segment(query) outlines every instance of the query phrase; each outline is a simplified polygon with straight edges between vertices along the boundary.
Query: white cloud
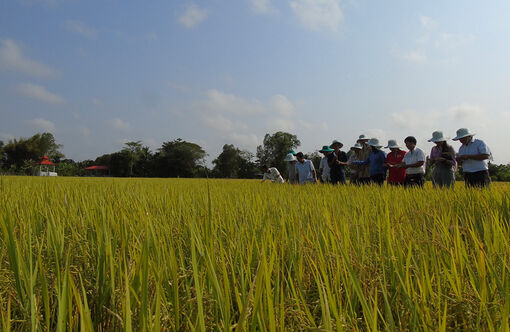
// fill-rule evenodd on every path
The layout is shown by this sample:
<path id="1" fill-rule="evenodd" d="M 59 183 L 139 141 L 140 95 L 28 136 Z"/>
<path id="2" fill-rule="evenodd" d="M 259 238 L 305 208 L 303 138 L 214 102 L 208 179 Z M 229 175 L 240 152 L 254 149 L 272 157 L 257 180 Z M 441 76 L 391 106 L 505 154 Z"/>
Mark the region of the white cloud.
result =
<path id="1" fill-rule="evenodd" d="M 56 127 L 54 123 L 48 120 L 40 118 L 36 118 L 29 121 L 29 122 L 35 129 L 40 131 L 53 133 L 56 131 Z"/>
<path id="2" fill-rule="evenodd" d="M 92 98 L 92 100 L 91 101 L 94 106 L 99 107 L 103 106 L 104 104 L 101 99 L 97 98 Z"/>
<path id="3" fill-rule="evenodd" d="M 203 123 L 208 127 L 216 130 L 223 131 L 231 131 L 234 127 L 234 123 L 230 120 L 220 114 L 214 114 L 216 115 L 204 116 L 202 119 Z"/>
<path id="4" fill-rule="evenodd" d="M 229 138 L 231 139 L 234 144 L 235 145 L 240 147 L 244 149 L 253 149 L 258 145 L 260 144 L 259 139 L 255 134 L 246 134 L 232 133 Z"/>
<path id="5" fill-rule="evenodd" d="M 291 102 L 290 102 L 286 96 L 280 95 L 277 95 L 273 96 L 270 103 L 272 108 L 275 112 L 277 114 L 281 116 L 288 117 L 295 115 L 295 108 Z"/>
<path id="6" fill-rule="evenodd" d="M 251 5 L 254 12 L 258 14 L 273 14 L 277 12 L 276 8 L 272 5 L 272 0 L 250 0 Z"/>
<path id="7" fill-rule="evenodd" d="M 409 62 L 418 63 L 422 63 L 426 61 L 426 55 L 423 54 L 418 51 L 412 51 L 400 55 L 405 60 Z"/>
<path id="8" fill-rule="evenodd" d="M 109 125 L 114 129 L 121 131 L 127 131 L 131 129 L 131 125 L 127 122 L 119 118 L 114 118 L 109 121 Z"/>
<path id="9" fill-rule="evenodd" d="M 56 72 L 49 67 L 39 62 L 29 59 L 22 54 L 21 47 L 16 42 L 6 39 L 8 40 L 0 40 L 0 68 L 24 73 L 32 76 L 41 77 L 47 77 L 56 76 Z"/>
<path id="10" fill-rule="evenodd" d="M 97 32 L 94 28 L 89 26 L 82 22 L 77 20 L 67 20 L 64 24 L 64 26 L 67 30 L 80 35 L 84 37 L 89 39 L 93 39 L 97 37 Z"/>
<path id="11" fill-rule="evenodd" d="M 265 109 L 263 105 L 258 101 L 248 101 L 242 98 L 232 94 L 228 94 L 217 90 L 213 89 L 206 92 L 207 98 L 205 102 L 205 107 L 210 110 L 219 111 L 224 111 L 239 114 L 258 114 L 265 113 Z"/>
<path id="12" fill-rule="evenodd" d="M 420 18 L 420 22 L 423 29 L 429 30 L 433 30 L 437 28 L 439 26 L 437 22 L 433 19 L 429 17 L 421 15 Z"/>
<path id="13" fill-rule="evenodd" d="M 297 126 L 294 120 L 290 118 L 285 118 L 282 117 L 278 118 L 272 118 L 268 120 L 267 125 L 268 128 L 275 131 L 293 131 L 295 130 Z"/>
<path id="14" fill-rule="evenodd" d="M 488 116 L 486 111 L 478 105 L 465 104 L 457 105 L 452 107 L 447 111 L 455 122 L 463 125 L 460 126 L 472 126 L 487 127 L 487 122 Z"/>
<path id="15" fill-rule="evenodd" d="M 208 11 L 204 9 L 201 8 L 195 4 L 190 4 L 187 8 L 186 10 L 178 20 L 184 27 L 188 28 L 192 28 L 196 26 L 206 19 L 208 15 Z"/>
<path id="16" fill-rule="evenodd" d="M 30 83 L 26 83 L 24 84 L 20 84 L 17 89 L 18 93 L 26 97 L 36 100 L 52 104 L 62 104 L 66 101 L 61 97 L 57 95 L 46 90 L 45 86 L 42 86 Z"/>
<path id="17" fill-rule="evenodd" d="M 290 2 L 290 6 L 295 14 L 303 25 L 313 30 L 317 30 L 328 29 L 336 32 L 343 21 L 343 14 L 339 4 L 339 0 L 295 0 Z"/>

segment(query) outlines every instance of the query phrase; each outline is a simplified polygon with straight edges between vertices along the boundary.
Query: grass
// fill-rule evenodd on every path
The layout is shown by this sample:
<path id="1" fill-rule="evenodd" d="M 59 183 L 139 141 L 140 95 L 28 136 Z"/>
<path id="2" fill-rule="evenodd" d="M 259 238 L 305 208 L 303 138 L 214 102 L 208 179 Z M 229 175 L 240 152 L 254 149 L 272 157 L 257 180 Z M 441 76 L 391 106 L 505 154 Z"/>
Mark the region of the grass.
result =
<path id="1" fill-rule="evenodd" d="M 129 179 L 0 177 L 0 329 L 4 331 L 75 330 L 89 331 L 252 330 L 472 330 L 508 331 L 510 310 L 510 250 L 509 207 L 510 185 L 494 183 L 489 190 L 466 190 L 461 183 L 453 191 L 430 188 L 407 190 L 401 188 L 308 186 L 277 185 L 239 180 Z"/>

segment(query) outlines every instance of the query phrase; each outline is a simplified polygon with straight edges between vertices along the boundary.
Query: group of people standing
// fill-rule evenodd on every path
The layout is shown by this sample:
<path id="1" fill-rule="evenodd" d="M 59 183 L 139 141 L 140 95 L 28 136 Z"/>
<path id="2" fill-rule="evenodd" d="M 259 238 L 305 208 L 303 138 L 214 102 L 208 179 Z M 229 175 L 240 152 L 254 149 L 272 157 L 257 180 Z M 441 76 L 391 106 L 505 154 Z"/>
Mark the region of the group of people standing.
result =
<path id="1" fill-rule="evenodd" d="M 349 149 L 353 152 L 349 154 L 342 150 L 343 144 L 336 139 L 328 146 L 324 146 L 320 151 L 323 155 L 317 173 L 311 160 L 307 160 L 302 152 L 290 151 L 284 159 L 287 163 L 288 182 L 301 184 L 321 182 L 335 184 L 347 184 L 346 167 L 350 170 L 350 183 L 359 185 L 372 183 L 382 185 L 386 182 L 390 185 L 415 186 L 423 187 L 425 180 L 425 170 L 427 158 L 423 150 L 416 146 L 417 142 L 415 137 L 409 136 L 404 139 L 407 152 L 392 138 L 384 148 L 391 150 L 387 154 L 382 150 L 383 146 L 377 138 L 369 138 L 365 135 L 360 135 L 356 143 Z M 470 132 L 467 128 L 460 128 L 453 139 L 462 143 L 457 154 L 448 142 L 449 138 L 444 136 L 443 132 L 436 130 L 428 141 L 434 143 L 429 156 L 429 165 L 433 166 L 432 181 L 435 186 L 453 188 L 455 181 L 455 173 L 461 164 L 466 185 L 474 187 L 484 187 L 489 186 L 490 180 L 487 161 L 492 153 L 482 140 L 474 139 L 475 133 Z M 268 180 L 281 183 L 285 182 L 279 171 L 275 168 L 264 165 L 262 169 L 264 173 L 263 181 Z"/>

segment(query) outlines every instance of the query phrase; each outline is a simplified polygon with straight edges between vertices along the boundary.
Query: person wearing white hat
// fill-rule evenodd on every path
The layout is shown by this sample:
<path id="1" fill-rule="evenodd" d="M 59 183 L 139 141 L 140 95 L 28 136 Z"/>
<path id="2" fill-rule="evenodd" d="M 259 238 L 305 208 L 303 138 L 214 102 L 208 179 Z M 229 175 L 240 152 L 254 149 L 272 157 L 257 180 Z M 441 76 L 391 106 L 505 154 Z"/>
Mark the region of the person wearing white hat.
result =
<path id="1" fill-rule="evenodd" d="M 373 149 L 368 145 L 369 138 L 364 134 L 360 134 L 357 141 L 361 146 L 362 148 L 359 154 L 360 160 L 366 160 L 369 156 Z M 370 170 L 368 165 L 362 165 L 358 166 L 357 175 L 357 182 L 360 184 L 367 184 L 371 183 L 370 174 Z"/>
<path id="2" fill-rule="evenodd" d="M 448 137 L 445 137 L 442 131 L 434 131 L 432 134 L 432 138 L 427 141 L 435 143 L 435 146 L 431 148 L 430 158 L 430 162 L 434 167 L 432 175 L 432 182 L 434 186 L 453 188 L 455 181 L 455 171 L 457 163 L 455 159 L 455 151 L 453 147 L 447 143 Z"/>
<path id="3" fill-rule="evenodd" d="M 264 172 L 262 181 L 260 182 L 266 182 L 264 181 L 269 180 L 274 183 L 276 182 L 282 184 L 284 183 L 284 180 L 281 175 L 279 171 L 274 167 L 270 167 L 266 165 L 262 165 L 261 170 Z"/>
<path id="4" fill-rule="evenodd" d="M 415 137 L 409 136 L 405 138 L 404 142 L 409 151 L 406 153 L 400 166 L 406 169 L 406 178 L 404 184 L 406 187 L 415 186 L 424 186 L 425 178 L 424 179 L 425 170 L 424 166 L 426 159 L 425 153 L 421 149 L 416 146 L 417 141 Z"/>
<path id="5" fill-rule="evenodd" d="M 488 166 L 487 161 L 491 154 L 490 150 L 482 140 L 472 138 L 476 134 L 471 132 L 466 128 L 459 128 L 456 133 L 456 137 L 452 140 L 458 140 L 462 143 L 457 156 L 457 162 L 462 165 L 466 186 L 471 187 L 485 187 L 490 185 L 490 177 L 488 171 Z"/>
<path id="6" fill-rule="evenodd" d="M 366 167 L 364 166 L 354 165 L 353 162 L 356 161 L 361 161 L 360 154 L 361 156 L 362 147 L 360 143 L 356 143 L 350 148 L 351 152 L 347 162 L 349 164 L 350 174 L 350 183 L 352 184 L 356 184 L 356 185 L 360 184 L 358 174 L 360 166 L 361 167 Z"/>
<path id="7" fill-rule="evenodd" d="M 294 184 L 297 183 L 296 176 L 296 164 L 297 160 L 295 156 L 292 152 L 289 152 L 284 159 L 284 160 L 287 164 L 287 179 L 288 183 Z"/>
<path id="8" fill-rule="evenodd" d="M 388 176 L 387 183 L 391 185 L 404 185 L 406 174 L 406 169 L 397 166 L 401 164 L 406 153 L 397 143 L 395 139 L 390 139 L 387 146 L 385 148 L 391 149 L 391 152 L 387 154 L 386 159 L 385 166 L 388 170 Z"/>
<path id="9" fill-rule="evenodd" d="M 372 183 L 376 183 L 379 185 L 383 185 L 385 180 L 386 174 L 386 170 L 384 167 L 386 157 L 385 153 L 381 150 L 382 146 L 377 138 L 371 138 L 367 143 L 371 148 L 372 150 L 368 158 L 362 161 L 355 161 L 351 163 L 354 165 L 369 165 L 370 177 Z"/>
<path id="10" fill-rule="evenodd" d="M 329 147 L 335 150 L 328 156 L 328 164 L 330 167 L 330 173 L 331 183 L 335 185 L 339 183 L 342 184 L 346 184 L 345 167 L 347 164 L 347 154 L 343 151 L 339 150 L 343 147 L 343 144 L 337 140 L 333 140 L 332 144 Z"/>

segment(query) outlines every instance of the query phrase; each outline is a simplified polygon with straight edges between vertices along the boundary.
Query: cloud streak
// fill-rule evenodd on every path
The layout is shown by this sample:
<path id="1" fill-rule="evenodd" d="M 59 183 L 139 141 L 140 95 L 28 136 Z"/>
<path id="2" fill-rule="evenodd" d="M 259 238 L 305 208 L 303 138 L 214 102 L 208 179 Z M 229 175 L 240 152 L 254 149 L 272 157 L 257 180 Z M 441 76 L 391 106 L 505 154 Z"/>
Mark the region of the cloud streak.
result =
<path id="1" fill-rule="evenodd" d="M 0 40 L 0 68 L 7 70 L 18 72 L 21 72 L 28 75 L 38 77 L 52 77 L 56 76 L 56 71 L 42 63 L 28 58 L 22 54 L 21 47 L 14 41 L 7 39 L 5 40 Z"/>
<path id="2" fill-rule="evenodd" d="M 28 98 L 35 100 L 40 101 L 51 104 L 64 104 L 65 100 L 61 97 L 49 91 L 43 86 L 30 83 L 23 83 L 25 84 L 20 84 L 17 88 L 18 93 Z"/>
<path id="3" fill-rule="evenodd" d="M 36 118 L 29 121 L 30 125 L 35 129 L 40 131 L 53 133 L 56 131 L 56 127 L 54 123 L 48 120 L 40 118 Z"/>
<path id="4" fill-rule="evenodd" d="M 193 28 L 198 25 L 205 20 L 208 16 L 208 11 L 199 7 L 198 5 L 194 4 L 190 4 L 182 15 L 180 16 L 178 20 L 180 24 L 189 29 Z"/>
<path id="5" fill-rule="evenodd" d="M 64 24 L 65 29 L 66 29 L 71 32 L 75 33 L 89 39 L 95 39 L 97 35 L 97 30 L 92 27 L 91 27 L 80 21 L 76 20 L 67 20 Z"/>
<path id="6" fill-rule="evenodd" d="M 324 30 L 330 30 L 334 32 L 338 31 L 340 25 L 343 21 L 343 13 L 340 7 L 338 0 L 295 0 L 290 2 L 290 7 L 303 26 L 315 31 Z"/>

